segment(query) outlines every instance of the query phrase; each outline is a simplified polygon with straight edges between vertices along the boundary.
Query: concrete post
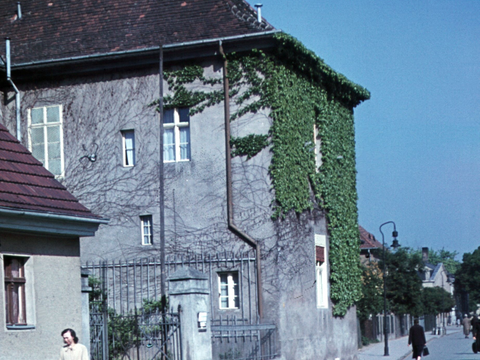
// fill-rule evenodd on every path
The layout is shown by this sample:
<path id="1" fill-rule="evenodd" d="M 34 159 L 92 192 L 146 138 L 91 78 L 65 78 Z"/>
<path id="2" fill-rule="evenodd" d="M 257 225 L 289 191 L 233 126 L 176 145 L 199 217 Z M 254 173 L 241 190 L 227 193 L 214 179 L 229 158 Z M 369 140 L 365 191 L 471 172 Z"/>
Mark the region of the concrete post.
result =
<path id="1" fill-rule="evenodd" d="M 182 344 L 182 351 L 186 360 L 212 360 L 212 350 L 210 320 L 210 294 L 207 275 L 197 270 L 188 267 L 184 267 L 169 276 L 169 304 L 173 311 L 177 311 L 179 304 L 182 310 L 180 315 Z"/>
<path id="2" fill-rule="evenodd" d="M 80 340 L 81 343 L 86 346 L 90 353 L 90 323 L 89 300 L 89 294 L 93 289 L 89 286 L 88 279 L 90 273 L 88 270 L 82 269 L 81 272 L 81 280 L 82 302 L 82 330 Z"/>

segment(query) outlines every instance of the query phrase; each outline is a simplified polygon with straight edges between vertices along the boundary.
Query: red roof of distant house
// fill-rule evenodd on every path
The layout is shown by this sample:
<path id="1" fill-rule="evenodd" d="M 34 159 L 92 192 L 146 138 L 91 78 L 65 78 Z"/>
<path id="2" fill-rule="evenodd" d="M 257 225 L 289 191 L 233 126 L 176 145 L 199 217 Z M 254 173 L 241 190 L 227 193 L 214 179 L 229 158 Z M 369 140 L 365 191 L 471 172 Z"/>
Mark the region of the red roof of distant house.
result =
<path id="1" fill-rule="evenodd" d="M 381 243 L 375 239 L 374 235 L 365 230 L 362 226 L 359 225 L 360 238 L 361 242 L 360 249 L 371 249 L 382 248 L 382 243 Z"/>
<path id="2" fill-rule="evenodd" d="M 33 0 L 21 2 L 22 19 L 17 18 L 17 0 L 1 0 L 0 5 L 0 38 L 11 37 L 12 55 L 12 64 L 28 63 L 56 59 L 63 59 L 100 54 L 115 53 L 157 47 L 162 45 L 260 33 L 274 28 L 264 20 L 258 23 L 256 11 L 244 0 L 97 0 L 93 2 L 86 0 Z M 0 48 L 2 55 L 5 50 Z"/>
<path id="3" fill-rule="evenodd" d="M 100 217 L 94 214 L 80 203 L 74 196 L 70 194 L 64 186 L 58 182 L 50 172 L 43 167 L 42 163 L 35 159 L 31 153 L 13 136 L 9 133 L 5 126 L 0 124 L 0 208 L 11 210 L 34 212 L 100 219 Z"/>

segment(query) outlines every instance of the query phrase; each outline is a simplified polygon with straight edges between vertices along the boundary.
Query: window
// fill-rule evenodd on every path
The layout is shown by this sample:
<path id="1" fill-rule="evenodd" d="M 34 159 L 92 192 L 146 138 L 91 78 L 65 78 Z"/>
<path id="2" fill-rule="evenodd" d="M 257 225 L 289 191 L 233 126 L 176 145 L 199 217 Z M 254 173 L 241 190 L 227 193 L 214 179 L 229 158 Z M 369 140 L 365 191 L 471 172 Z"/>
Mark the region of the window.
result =
<path id="1" fill-rule="evenodd" d="M 328 256 L 326 244 L 326 235 L 321 235 L 315 234 L 315 265 L 316 287 L 317 308 L 328 308 L 328 274 L 327 272 Z"/>
<path id="2" fill-rule="evenodd" d="M 141 221 L 142 237 L 142 245 L 151 245 L 152 243 L 152 218 L 151 214 L 146 216 L 142 216 L 140 217 Z"/>
<path id="3" fill-rule="evenodd" d="M 238 276 L 238 272 L 229 272 L 227 273 L 219 273 L 219 289 L 220 309 L 239 309 L 239 291 Z"/>
<path id="4" fill-rule="evenodd" d="M 316 171 L 319 172 L 319 169 L 322 164 L 321 144 L 321 141 L 319 133 L 318 126 L 314 124 L 314 142 L 315 146 L 314 149 L 315 157 Z"/>
<path id="5" fill-rule="evenodd" d="M 29 147 L 34 157 L 38 160 L 52 173 L 57 176 L 63 176 L 64 167 L 63 150 L 62 111 L 61 106 L 50 106 L 34 108 L 29 111 Z"/>
<path id="6" fill-rule="evenodd" d="M 189 108 L 178 108 L 170 109 L 164 111 L 164 162 L 186 161 L 190 160 L 190 131 L 189 124 L 190 120 L 189 113 Z"/>
<path id="7" fill-rule="evenodd" d="M 121 132 L 122 134 L 122 142 L 123 162 L 123 166 L 128 167 L 134 166 L 135 162 L 135 139 L 134 130 L 125 130 Z"/>
<path id="8" fill-rule="evenodd" d="M 6 317 L 7 326 L 22 325 L 27 325 L 26 312 L 26 307 L 25 286 L 26 282 L 25 275 L 25 271 L 24 267 L 26 258 L 6 256 L 4 256 L 4 269 L 5 291 Z"/>

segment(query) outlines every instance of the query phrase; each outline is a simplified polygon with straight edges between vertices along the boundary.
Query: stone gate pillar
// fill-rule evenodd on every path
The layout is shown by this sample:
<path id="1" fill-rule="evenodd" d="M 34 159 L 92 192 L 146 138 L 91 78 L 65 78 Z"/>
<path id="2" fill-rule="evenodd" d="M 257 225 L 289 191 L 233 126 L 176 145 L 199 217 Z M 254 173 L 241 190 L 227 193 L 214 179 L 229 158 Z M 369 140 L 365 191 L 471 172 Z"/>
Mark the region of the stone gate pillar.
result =
<path id="1" fill-rule="evenodd" d="M 189 267 L 184 267 L 169 276 L 169 306 L 175 313 L 181 304 L 181 312 L 180 316 L 181 324 L 181 335 L 183 358 L 187 360 L 212 360 L 212 348 L 210 322 L 210 294 L 207 275 L 199 271 Z"/>

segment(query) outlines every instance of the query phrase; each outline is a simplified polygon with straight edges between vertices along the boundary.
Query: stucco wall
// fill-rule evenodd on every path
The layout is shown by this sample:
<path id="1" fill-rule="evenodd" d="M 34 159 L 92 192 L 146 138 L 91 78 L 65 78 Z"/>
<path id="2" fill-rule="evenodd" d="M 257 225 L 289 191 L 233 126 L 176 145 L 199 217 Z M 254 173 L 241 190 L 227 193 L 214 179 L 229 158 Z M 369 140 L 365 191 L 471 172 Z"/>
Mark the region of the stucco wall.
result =
<path id="1" fill-rule="evenodd" d="M 4 255 L 24 256 L 28 258 L 26 265 L 27 311 L 27 321 L 29 325 L 33 325 L 35 329 L 25 330 L 10 330 L 6 329 L 4 285 L 0 290 L 0 318 L 2 322 L 0 329 L 0 359 L 30 360 L 35 359 L 58 359 L 63 342 L 60 335 L 63 328 L 71 327 L 81 334 L 81 288 L 79 250 L 79 243 L 77 238 L 63 238 L 37 237 L 30 235 L 13 235 L 1 233 L 0 260 L 1 264 L 0 270 L 3 280 L 3 259 Z"/>
<path id="2" fill-rule="evenodd" d="M 159 255 L 159 221 L 158 180 L 159 140 L 158 116 L 148 104 L 158 98 L 158 80 L 157 67 L 115 75 L 103 74 L 84 79 L 53 81 L 23 87 L 22 119 L 26 119 L 28 107 L 62 104 L 64 110 L 65 186 L 85 205 L 95 213 L 111 219 L 109 225 L 101 226 L 95 237 L 82 239 L 81 260 L 128 259 Z M 350 311 L 345 318 L 333 318 L 331 305 L 326 309 L 317 309 L 315 295 L 315 233 L 327 235 L 326 221 L 321 208 L 299 216 L 292 214 L 283 220 L 271 220 L 273 194 L 268 169 L 271 158 L 271 148 L 265 148 L 251 160 L 236 157 L 232 161 L 234 217 L 236 225 L 248 233 L 260 244 L 262 252 L 262 280 L 264 291 L 264 322 L 276 324 L 282 359 L 316 359 L 320 353 L 327 358 L 353 359 L 356 352 L 356 324 L 354 311 Z M 237 251 L 250 247 L 227 230 L 225 143 L 223 103 L 219 103 L 190 118 L 191 140 L 191 161 L 165 164 L 165 206 L 166 253 L 187 253 L 212 254 L 225 251 Z M 248 114 L 232 123 L 232 136 L 244 136 L 251 133 L 266 134 L 271 124 L 267 109 L 255 114 Z M 122 167 L 121 130 L 135 129 L 136 163 L 133 168 Z M 141 246 L 139 215 L 153 214 L 154 231 L 153 246 Z M 203 63 L 207 76 L 221 77 L 221 62 L 215 61 Z M 3 120 L 13 130 L 14 113 L 11 105 L 1 110 L 6 115 Z M 97 161 L 92 163 L 82 157 L 96 148 Z M 189 88 L 211 90 L 213 86 L 195 83 Z M 22 128 L 26 142 L 26 122 Z"/>

